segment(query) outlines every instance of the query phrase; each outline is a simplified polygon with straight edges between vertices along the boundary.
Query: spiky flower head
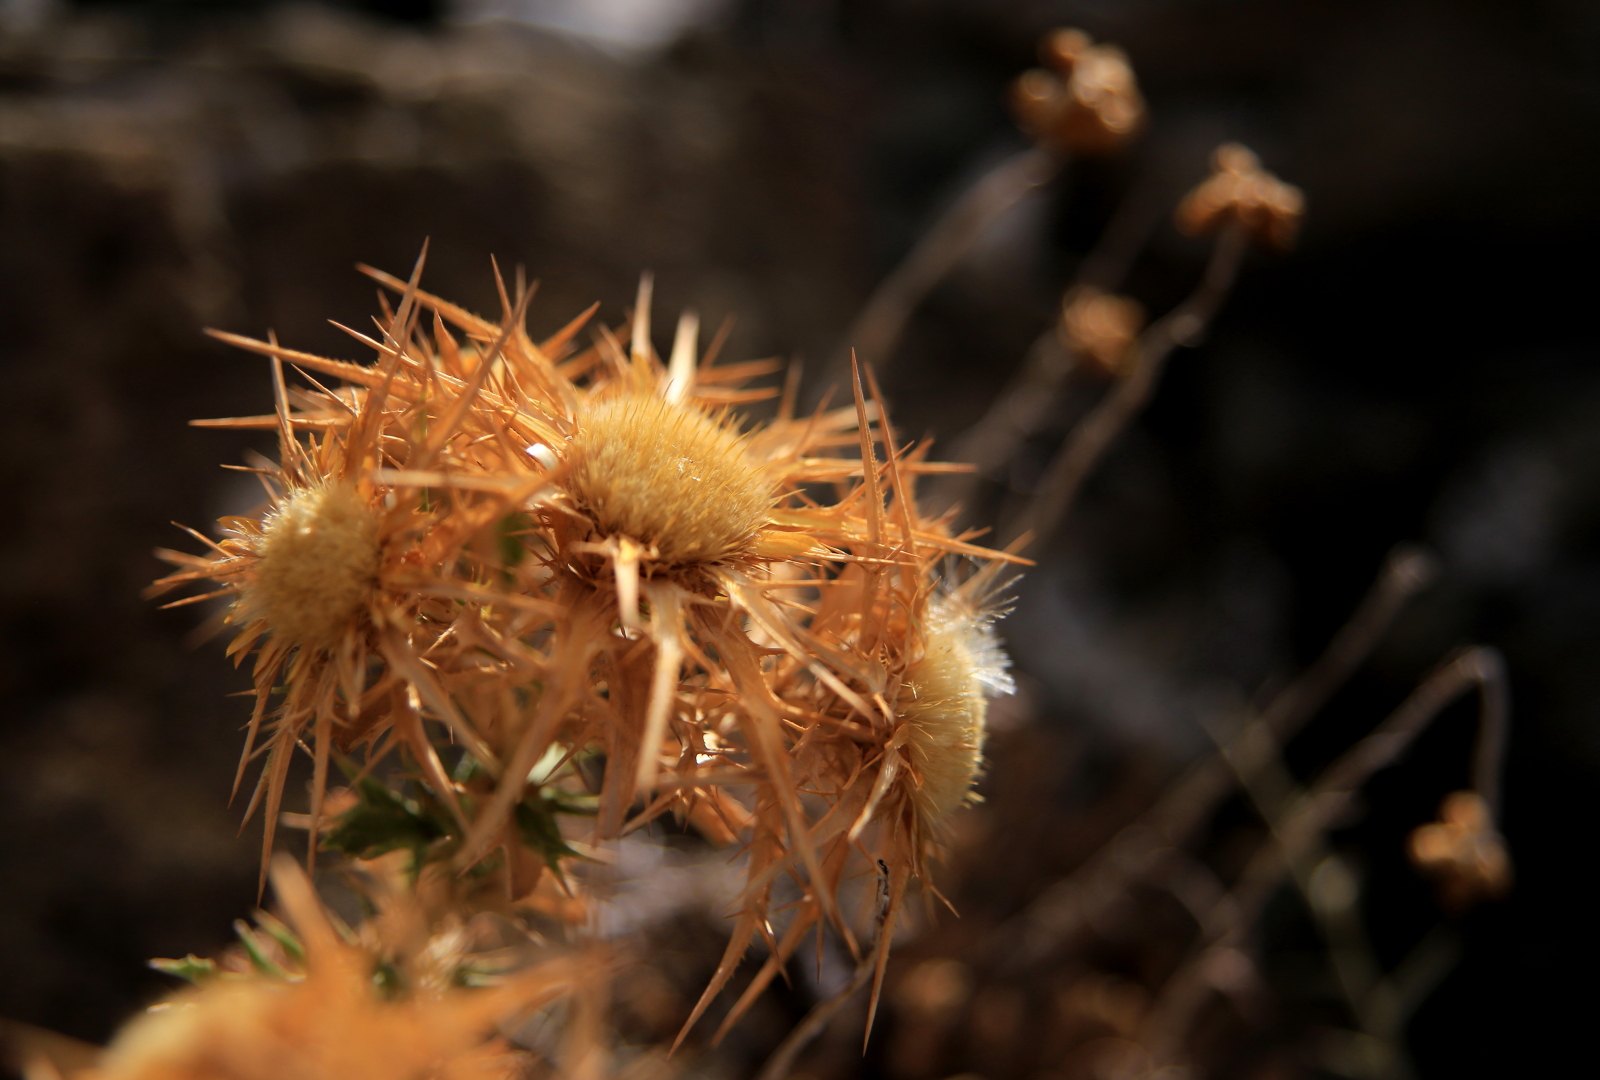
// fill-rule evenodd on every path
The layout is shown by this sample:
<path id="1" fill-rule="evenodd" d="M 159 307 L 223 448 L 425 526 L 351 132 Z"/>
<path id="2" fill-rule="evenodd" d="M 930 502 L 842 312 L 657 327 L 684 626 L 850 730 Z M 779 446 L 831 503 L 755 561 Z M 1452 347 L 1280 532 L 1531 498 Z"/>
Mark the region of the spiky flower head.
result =
<path id="1" fill-rule="evenodd" d="M 749 457 L 739 433 L 693 404 L 674 402 L 657 395 L 622 394 L 597 400 L 580 413 L 578 430 L 570 450 L 572 465 L 568 485 L 579 505 L 590 513 L 602 533 L 626 535 L 652 548 L 662 562 L 672 564 L 716 562 L 747 551 L 766 522 L 774 500 L 773 484 Z"/>
<path id="2" fill-rule="evenodd" d="M 257 566 L 242 589 L 241 604 L 295 644 L 324 650 L 332 648 L 367 607 L 377 584 L 382 555 L 379 542 L 380 514 L 352 483 L 336 481 L 307 487 L 290 493 L 263 521 L 256 547 Z"/>
<path id="3" fill-rule="evenodd" d="M 922 628 L 922 654 L 904 669 L 895 709 L 908 734 L 906 742 L 911 770 L 916 779 L 910 793 L 923 829 L 932 834 L 943 826 L 950 813 L 968 801 L 981 766 L 989 694 L 1011 692 L 1008 661 L 984 615 L 971 610 L 956 597 L 934 597 Z"/>

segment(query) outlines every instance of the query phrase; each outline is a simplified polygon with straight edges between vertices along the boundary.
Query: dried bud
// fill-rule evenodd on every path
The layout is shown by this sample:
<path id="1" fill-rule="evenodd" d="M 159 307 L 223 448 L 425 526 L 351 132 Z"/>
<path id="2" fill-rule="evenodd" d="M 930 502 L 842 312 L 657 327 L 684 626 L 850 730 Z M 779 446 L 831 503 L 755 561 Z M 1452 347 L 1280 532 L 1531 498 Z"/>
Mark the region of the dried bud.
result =
<path id="1" fill-rule="evenodd" d="M 1263 246 L 1282 250 L 1292 246 L 1304 208 L 1304 197 L 1300 189 L 1284 182 L 1262 169 L 1256 154 L 1240 144 L 1230 143 L 1218 147 L 1213 156 L 1213 173 L 1183 199 L 1176 212 L 1176 223 L 1179 230 L 1191 236 L 1209 235 L 1229 222 L 1238 222 L 1254 242 Z"/>
<path id="2" fill-rule="evenodd" d="M 1082 154 L 1105 154 L 1119 149 L 1142 125 L 1145 109 L 1133 72 L 1124 53 L 1113 46 L 1095 46 L 1082 31 L 1062 29 L 1046 36 L 1041 55 L 1051 70 L 1036 69 L 1025 72 L 1013 86 L 1013 108 L 1022 127 L 1040 141 Z"/>
<path id="3" fill-rule="evenodd" d="M 1058 329 L 1064 346 L 1087 361 L 1103 374 L 1113 376 L 1120 374 L 1131 358 L 1133 346 L 1144 323 L 1144 310 L 1136 301 L 1104 292 L 1092 286 L 1083 286 L 1069 291 L 1063 298 L 1062 314 Z"/>
<path id="4" fill-rule="evenodd" d="M 1501 898 L 1509 891 L 1512 880 L 1512 866 L 1503 837 L 1494 827 L 1486 803 L 1473 791 L 1459 791 L 1448 795 L 1441 805 L 1439 821 L 1422 826 L 1413 831 L 1408 841 L 1408 853 L 1415 867 L 1438 882 L 1442 902 L 1451 910 L 1464 910 L 1483 900 Z"/>

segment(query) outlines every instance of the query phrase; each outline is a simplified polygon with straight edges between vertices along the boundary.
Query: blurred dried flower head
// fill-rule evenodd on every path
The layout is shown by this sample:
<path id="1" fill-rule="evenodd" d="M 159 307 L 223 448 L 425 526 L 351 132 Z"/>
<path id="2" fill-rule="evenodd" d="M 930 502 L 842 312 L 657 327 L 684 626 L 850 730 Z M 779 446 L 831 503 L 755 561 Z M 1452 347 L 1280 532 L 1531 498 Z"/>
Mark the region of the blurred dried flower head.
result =
<path id="1" fill-rule="evenodd" d="M 935 958 L 920 962 L 899 978 L 894 991 L 895 1008 L 921 1019 L 947 1020 L 969 1001 L 973 988 L 973 976 L 967 965 L 951 958 Z"/>
<path id="2" fill-rule="evenodd" d="M 1071 290 L 1064 296 L 1059 331 L 1062 343 L 1067 349 L 1088 362 L 1102 375 L 1115 376 L 1124 371 L 1145 319 L 1144 309 L 1137 301 L 1105 292 L 1093 286 L 1085 285 Z"/>
<path id="3" fill-rule="evenodd" d="M 1512 865 L 1504 839 L 1494 826 L 1489 808 L 1481 796 L 1471 791 L 1458 791 L 1446 796 L 1441 805 L 1439 821 L 1421 826 L 1410 834 L 1407 853 L 1416 867 L 1437 882 L 1442 903 L 1449 909 L 1460 912 L 1482 901 L 1502 898 L 1509 892 L 1512 882 Z"/>
<path id="4" fill-rule="evenodd" d="M 1229 143 L 1219 146 L 1214 153 L 1212 174 L 1185 197 L 1177 208 L 1175 220 L 1179 230 L 1190 236 L 1210 235 L 1229 223 L 1237 224 L 1258 245 L 1284 251 L 1293 244 L 1304 209 L 1304 195 L 1298 187 L 1288 184 L 1262 169 L 1257 156 L 1241 144 Z"/>
<path id="5" fill-rule="evenodd" d="M 1045 36 L 1040 54 L 1048 69 L 1029 69 L 1013 84 L 1012 105 L 1021 127 L 1040 141 L 1063 150 L 1090 155 L 1111 153 L 1121 148 L 1144 124 L 1145 106 L 1127 56 L 1117 47 L 1093 44 L 1091 37 L 1076 29 L 1058 29 Z"/>
<path id="6" fill-rule="evenodd" d="M 478 989 L 424 982 L 397 991 L 375 975 L 373 956 L 344 940 L 299 868 L 281 856 L 273 867 L 273 884 L 303 953 L 303 976 L 216 973 L 128 1024 L 94 1068 L 74 1075 L 80 1080 L 390 1080 L 401 1077 L 435 1077 L 441 1080 L 497 1080 L 525 1076 L 533 1057 L 497 1037 L 497 1024 L 538 1008 L 569 992 L 579 979 L 597 975 L 571 957 L 551 960 Z"/>

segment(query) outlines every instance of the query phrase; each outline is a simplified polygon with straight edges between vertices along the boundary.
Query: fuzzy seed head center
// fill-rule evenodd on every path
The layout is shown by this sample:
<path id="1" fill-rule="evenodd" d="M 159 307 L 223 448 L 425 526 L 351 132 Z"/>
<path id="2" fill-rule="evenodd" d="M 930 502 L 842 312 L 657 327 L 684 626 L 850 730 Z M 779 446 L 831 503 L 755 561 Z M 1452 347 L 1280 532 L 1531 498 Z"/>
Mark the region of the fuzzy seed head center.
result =
<path id="1" fill-rule="evenodd" d="M 332 649 L 353 617 L 362 609 L 376 587 L 381 560 L 377 513 L 351 484 L 334 484 L 303 489 L 289 496 L 265 522 L 258 549 L 259 561 L 244 598 L 254 614 L 265 619 L 273 631 L 303 646 Z"/>
<path id="2" fill-rule="evenodd" d="M 606 534 L 620 533 L 655 547 L 662 561 L 679 564 L 717 561 L 745 550 L 765 523 L 772 503 L 772 486 L 749 458 L 737 433 L 695 408 L 653 397 L 632 395 L 603 399 L 589 409 L 573 447 L 574 464 L 570 482 L 572 492 Z"/>
<path id="3" fill-rule="evenodd" d="M 924 826 L 935 830 L 951 812 L 964 804 L 980 770 L 987 717 L 987 691 L 1010 691 L 1010 680 L 1005 669 L 1008 662 L 985 621 L 949 602 L 934 601 L 924 631 L 924 654 L 905 671 L 896 710 L 909 729 L 907 749 L 920 783 L 912 796 Z"/>

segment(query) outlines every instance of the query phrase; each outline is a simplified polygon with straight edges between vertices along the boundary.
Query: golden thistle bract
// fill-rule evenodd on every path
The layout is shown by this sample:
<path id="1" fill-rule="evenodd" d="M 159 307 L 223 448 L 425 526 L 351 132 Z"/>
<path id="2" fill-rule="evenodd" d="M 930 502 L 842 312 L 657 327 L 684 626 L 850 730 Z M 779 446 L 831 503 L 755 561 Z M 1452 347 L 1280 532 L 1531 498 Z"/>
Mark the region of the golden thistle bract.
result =
<path id="1" fill-rule="evenodd" d="M 654 547 L 660 560 L 670 563 L 712 562 L 742 552 L 753 541 L 772 507 L 772 485 L 747 456 L 740 435 L 695 407 L 652 396 L 624 395 L 602 399 L 589 407 L 573 445 L 572 492 L 605 534 L 619 533 Z"/>
<path id="2" fill-rule="evenodd" d="M 309 487 L 291 494 L 264 523 L 257 550 L 258 560 L 254 576 L 244 590 L 244 603 L 252 615 L 264 618 L 274 631 L 301 645 L 327 649 L 336 644 L 351 617 L 358 614 L 376 586 L 381 559 L 378 515 L 352 484 L 338 483 Z"/>
<path id="3" fill-rule="evenodd" d="M 1005 656 L 984 620 L 950 600 L 934 600 L 923 632 L 924 654 L 905 670 L 896 708 L 907 729 L 907 753 L 919 781 L 911 796 L 924 827 L 932 830 L 965 801 L 980 769 L 986 728 L 988 692 L 1011 690 Z"/>

